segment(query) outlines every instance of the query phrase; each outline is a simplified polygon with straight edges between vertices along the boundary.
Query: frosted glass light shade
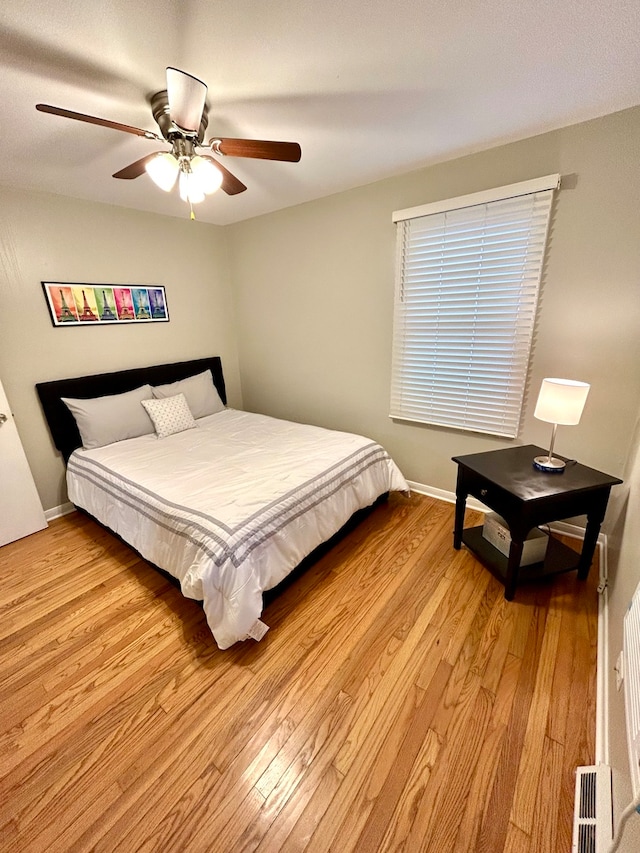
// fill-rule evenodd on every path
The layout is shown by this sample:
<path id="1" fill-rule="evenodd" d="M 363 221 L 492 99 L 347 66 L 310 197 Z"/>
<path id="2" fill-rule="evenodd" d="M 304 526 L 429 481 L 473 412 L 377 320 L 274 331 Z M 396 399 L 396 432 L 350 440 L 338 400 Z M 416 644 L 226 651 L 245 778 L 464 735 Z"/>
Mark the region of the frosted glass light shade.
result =
<path id="1" fill-rule="evenodd" d="M 179 179 L 179 191 L 181 199 L 192 204 L 201 203 L 205 198 L 205 193 L 198 184 L 193 173 L 181 171 Z"/>
<path id="2" fill-rule="evenodd" d="M 590 388 L 588 383 L 571 380 L 555 378 L 545 378 L 542 382 L 534 414 L 537 419 L 554 424 L 565 425 L 575 425 L 579 423 Z"/>
<path id="3" fill-rule="evenodd" d="M 179 169 L 179 164 L 175 157 L 168 152 L 158 154 L 146 162 L 145 169 L 155 184 L 160 188 L 166 192 L 170 191 L 175 184 Z"/>
<path id="4" fill-rule="evenodd" d="M 210 194 L 216 191 L 220 188 L 222 181 L 222 172 L 218 169 L 214 163 L 200 156 L 196 155 L 192 159 L 190 163 L 192 175 L 201 191 L 206 194 Z"/>

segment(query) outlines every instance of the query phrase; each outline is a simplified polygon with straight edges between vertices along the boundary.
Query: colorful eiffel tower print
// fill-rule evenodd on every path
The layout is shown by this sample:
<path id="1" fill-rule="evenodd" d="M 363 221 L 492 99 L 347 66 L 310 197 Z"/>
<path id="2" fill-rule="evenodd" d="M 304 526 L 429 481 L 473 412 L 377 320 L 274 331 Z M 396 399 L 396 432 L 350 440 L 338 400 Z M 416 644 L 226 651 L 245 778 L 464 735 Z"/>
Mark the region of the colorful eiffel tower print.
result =
<path id="1" fill-rule="evenodd" d="M 93 311 L 89 305 L 87 299 L 86 294 L 84 288 L 82 291 L 83 302 L 83 306 L 80 315 L 80 321 L 98 321 L 98 318 Z"/>
<path id="2" fill-rule="evenodd" d="M 57 319 L 59 323 L 72 322 L 77 322 L 77 318 L 68 306 L 62 289 L 59 289 L 60 302 L 60 306 Z"/>
<path id="3" fill-rule="evenodd" d="M 100 315 L 100 321 L 117 321 L 117 317 L 107 300 L 105 290 L 102 290 L 102 304 L 103 306 Z"/>
<path id="4" fill-rule="evenodd" d="M 153 288 L 148 291 L 152 319 L 156 320 L 157 319 L 166 320 L 167 316 L 164 298 L 163 291 L 158 288 Z"/>
<path id="5" fill-rule="evenodd" d="M 113 293 L 118 319 L 121 321 L 131 321 L 135 319 L 133 308 L 133 302 L 130 289 L 126 288 L 114 288 Z"/>
<path id="6" fill-rule="evenodd" d="M 135 316 L 137 320 L 151 320 L 151 315 L 147 289 L 143 288 L 132 288 L 132 294 Z"/>

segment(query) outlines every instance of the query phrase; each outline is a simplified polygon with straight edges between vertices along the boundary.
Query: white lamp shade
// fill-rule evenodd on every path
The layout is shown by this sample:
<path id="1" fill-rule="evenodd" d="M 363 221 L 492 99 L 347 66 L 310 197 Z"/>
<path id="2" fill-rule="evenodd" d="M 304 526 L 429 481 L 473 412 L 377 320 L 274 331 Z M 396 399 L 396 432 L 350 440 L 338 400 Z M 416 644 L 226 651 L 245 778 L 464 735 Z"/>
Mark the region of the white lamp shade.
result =
<path id="1" fill-rule="evenodd" d="M 151 178 L 158 187 L 167 192 L 172 189 L 178 176 L 179 166 L 178 162 L 174 156 L 168 152 L 158 154 L 146 162 L 145 169 Z"/>
<path id="2" fill-rule="evenodd" d="M 198 184 L 194 175 L 189 172 L 181 171 L 179 179 L 179 190 L 180 196 L 183 201 L 187 201 L 193 204 L 201 203 L 205 198 L 204 192 Z"/>
<path id="3" fill-rule="evenodd" d="M 190 165 L 193 178 L 200 190 L 206 194 L 210 194 L 216 191 L 220 188 L 222 181 L 222 172 L 218 169 L 214 163 L 200 156 L 197 155 L 192 158 Z"/>
<path id="4" fill-rule="evenodd" d="M 562 425 L 577 425 L 581 417 L 590 387 L 588 383 L 571 380 L 555 378 L 545 378 L 542 382 L 534 414 L 536 418 L 546 422 Z"/>

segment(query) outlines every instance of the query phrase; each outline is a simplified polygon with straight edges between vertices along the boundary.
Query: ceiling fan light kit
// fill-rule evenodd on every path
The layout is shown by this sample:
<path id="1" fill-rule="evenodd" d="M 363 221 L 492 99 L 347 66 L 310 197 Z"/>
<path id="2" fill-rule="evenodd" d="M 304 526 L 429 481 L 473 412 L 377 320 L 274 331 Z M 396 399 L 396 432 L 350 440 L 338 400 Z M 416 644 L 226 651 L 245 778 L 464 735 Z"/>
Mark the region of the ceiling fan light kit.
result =
<path id="1" fill-rule="evenodd" d="M 179 177 L 179 190 L 180 198 L 191 205 L 201 203 L 205 198 L 205 194 L 194 179 L 193 173 L 182 171 Z"/>
<path id="2" fill-rule="evenodd" d="M 301 149 L 298 143 L 213 137 L 205 146 L 204 137 L 208 125 L 207 86 L 203 81 L 178 69 L 169 66 L 166 70 L 167 88 L 156 93 L 150 98 L 152 113 L 162 135 L 136 127 L 44 104 L 35 105 L 39 111 L 101 126 L 161 142 L 169 142 L 172 151 L 156 151 L 114 173 L 113 177 L 128 180 L 135 179 L 146 172 L 157 186 L 165 192 L 170 192 L 178 181 L 179 196 L 191 206 L 204 201 L 205 197 L 220 188 L 229 196 L 243 192 L 247 187 L 212 156 L 197 153 L 196 149 L 204 148 L 216 155 L 293 162 L 300 162 Z M 196 218 L 191 209 L 191 219 Z"/>
<path id="3" fill-rule="evenodd" d="M 195 155 L 190 162 L 191 176 L 198 184 L 205 195 L 211 194 L 217 191 L 221 186 L 223 177 L 221 172 L 211 160 Z"/>
<path id="4" fill-rule="evenodd" d="M 169 152 L 159 152 L 146 161 L 144 168 L 157 186 L 168 193 L 174 186 L 179 172 L 179 164 L 175 157 Z"/>
<path id="5" fill-rule="evenodd" d="M 174 140 L 172 152 L 159 152 L 147 159 L 144 165 L 146 171 L 157 186 L 167 192 L 171 191 L 179 176 L 179 190 L 182 200 L 194 204 L 204 201 L 206 195 L 212 194 L 222 186 L 223 174 L 213 161 L 193 153 L 193 145 L 185 140 Z"/>

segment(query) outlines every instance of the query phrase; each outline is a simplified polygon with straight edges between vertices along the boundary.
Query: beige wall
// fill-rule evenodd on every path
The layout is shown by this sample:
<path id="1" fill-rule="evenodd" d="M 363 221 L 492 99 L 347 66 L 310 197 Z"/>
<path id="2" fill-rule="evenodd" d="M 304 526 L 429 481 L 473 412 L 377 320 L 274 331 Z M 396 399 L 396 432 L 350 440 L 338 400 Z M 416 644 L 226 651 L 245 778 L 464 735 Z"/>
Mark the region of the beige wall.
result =
<path id="1" fill-rule="evenodd" d="M 613 769 L 614 800 L 617 815 L 631 799 L 632 793 L 627 770 L 628 760 L 624 705 L 624 694 L 616 689 L 614 667 L 623 643 L 623 617 L 634 592 L 640 581 L 640 416 L 637 421 L 630 455 L 623 475 L 626 482 L 612 501 L 610 517 L 612 531 L 609 540 L 609 660 L 607 675 L 609 695 L 609 739 L 610 759 Z M 621 853 L 629 853 L 640 850 L 640 817 L 632 816 L 624 835 L 624 844 L 620 849 Z"/>
<path id="2" fill-rule="evenodd" d="M 239 406 L 241 398 L 224 229 L 193 222 L 78 201 L 47 194 L 27 193 L 0 187 L 0 373 L 44 507 L 49 509 L 66 501 L 63 465 L 51 442 L 33 385 L 39 381 L 217 354 L 222 356 L 231 402 Z M 41 280 L 82 282 L 164 284 L 170 313 L 170 322 L 145 326 L 53 328 L 41 289 Z"/>
<path id="3" fill-rule="evenodd" d="M 390 218 L 393 210 L 558 172 L 565 176 L 565 188 L 557 194 L 524 418 L 519 443 L 547 444 L 551 429 L 531 416 L 542 377 L 563 376 L 589 381 L 593 386 L 580 426 L 559 428 L 556 450 L 614 475 L 622 473 L 640 397 L 640 240 L 638 144 L 640 137 L 640 109 L 635 109 L 417 171 L 229 227 L 231 271 L 236 303 L 238 339 L 245 407 L 271 414 L 362 432 L 384 443 L 409 479 L 448 491 L 455 489 L 455 468 L 450 456 L 506 446 L 508 441 L 445 429 L 390 421 L 388 415 L 391 351 L 395 230 Z"/>

